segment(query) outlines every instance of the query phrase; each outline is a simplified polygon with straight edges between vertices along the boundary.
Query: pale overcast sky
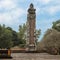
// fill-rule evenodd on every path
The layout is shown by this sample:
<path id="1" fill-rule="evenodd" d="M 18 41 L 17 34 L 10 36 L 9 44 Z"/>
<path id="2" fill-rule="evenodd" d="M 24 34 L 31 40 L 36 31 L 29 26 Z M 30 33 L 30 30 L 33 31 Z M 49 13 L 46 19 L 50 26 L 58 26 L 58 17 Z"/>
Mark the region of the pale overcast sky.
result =
<path id="1" fill-rule="evenodd" d="M 37 29 L 41 29 L 41 35 L 42 37 L 44 33 L 47 29 L 52 27 L 52 22 L 57 20 L 60 19 L 60 0 L 0 0 L 0 24 L 5 24 L 6 26 L 10 26 L 11 27 L 15 30 L 18 31 L 18 29 L 19 25 L 20 25 L 24 23 L 26 23 L 27 17 L 27 10 L 29 7 L 30 3 L 33 3 L 35 8 L 36 8 L 36 27 Z"/>

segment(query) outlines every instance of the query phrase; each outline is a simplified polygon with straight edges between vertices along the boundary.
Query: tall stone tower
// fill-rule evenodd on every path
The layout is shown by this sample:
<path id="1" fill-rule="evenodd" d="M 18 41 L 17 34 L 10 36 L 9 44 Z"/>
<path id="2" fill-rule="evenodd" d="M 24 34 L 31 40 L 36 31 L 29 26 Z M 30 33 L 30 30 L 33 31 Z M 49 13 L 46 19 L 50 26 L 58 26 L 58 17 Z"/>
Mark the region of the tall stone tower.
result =
<path id="1" fill-rule="evenodd" d="M 36 49 L 36 37 L 35 33 L 36 29 L 35 30 L 36 26 L 36 23 L 35 25 L 36 21 L 36 12 L 35 14 L 36 9 L 34 9 L 34 6 L 31 2 L 29 9 L 28 8 L 27 21 L 27 41 L 26 42 L 27 46 L 27 50 L 30 51 L 35 51 Z"/>

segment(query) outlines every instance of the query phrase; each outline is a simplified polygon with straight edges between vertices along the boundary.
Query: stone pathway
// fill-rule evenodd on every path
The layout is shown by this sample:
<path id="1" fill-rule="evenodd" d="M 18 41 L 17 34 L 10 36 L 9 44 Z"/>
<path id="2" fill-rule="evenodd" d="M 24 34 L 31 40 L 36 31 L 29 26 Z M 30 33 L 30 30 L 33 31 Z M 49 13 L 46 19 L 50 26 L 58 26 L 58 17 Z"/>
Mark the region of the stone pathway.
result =
<path id="1" fill-rule="evenodd" d="M 12 55 L 13 59 L 0 59 L 3 60 L 60 60 L 60 55 L 50 55 L 46 53 L 13 53 Z"/>

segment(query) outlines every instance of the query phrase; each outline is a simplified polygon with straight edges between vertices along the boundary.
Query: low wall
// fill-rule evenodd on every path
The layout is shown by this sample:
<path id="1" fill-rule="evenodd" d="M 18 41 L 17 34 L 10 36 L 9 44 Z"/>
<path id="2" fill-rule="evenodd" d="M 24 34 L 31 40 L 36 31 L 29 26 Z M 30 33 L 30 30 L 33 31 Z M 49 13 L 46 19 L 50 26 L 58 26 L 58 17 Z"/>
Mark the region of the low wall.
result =
<path id="1" fill-rule="evenodd" d="M 12 53 L 25 53 L 25 50 L 11 50 Z"/>

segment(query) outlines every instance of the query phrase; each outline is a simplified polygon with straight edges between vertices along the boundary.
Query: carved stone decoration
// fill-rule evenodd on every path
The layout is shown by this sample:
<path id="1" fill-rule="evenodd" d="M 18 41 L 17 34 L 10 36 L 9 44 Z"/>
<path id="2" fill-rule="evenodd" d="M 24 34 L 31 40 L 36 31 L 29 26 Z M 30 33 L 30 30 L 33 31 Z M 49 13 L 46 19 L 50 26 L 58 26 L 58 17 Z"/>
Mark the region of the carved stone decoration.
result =
<path id="1" fill-rule="evenodd" d="M 36 51 L 36 44 L 35 40 L 36 40 L 35 32 L 36 24 L 35 25 L 36 21 L 36 12 L 35 14 L 36 9 L 34 9 L 34 6 L 31 2 L 29 9 L 28 8 L 27 21 L 27 34 L 26 47 L 27 45 L 26 50 L 31 51 Z"/>

